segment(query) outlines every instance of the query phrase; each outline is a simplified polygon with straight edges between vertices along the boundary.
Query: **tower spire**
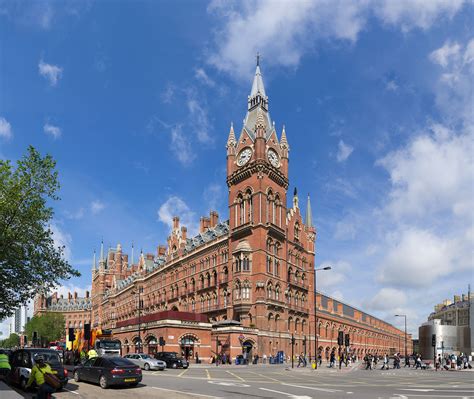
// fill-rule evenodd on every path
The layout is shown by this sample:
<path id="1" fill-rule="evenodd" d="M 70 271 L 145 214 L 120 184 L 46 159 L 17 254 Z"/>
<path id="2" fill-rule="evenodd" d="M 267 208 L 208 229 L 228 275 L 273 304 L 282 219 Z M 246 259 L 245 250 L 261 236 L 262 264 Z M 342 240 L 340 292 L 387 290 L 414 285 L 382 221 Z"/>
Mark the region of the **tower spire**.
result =
<path id="1" fill-rule="evenodd" d="M 306 214 L 305 223 L 307 227 L 313 227 L 312 214 L 311 208 L 310 197 L 309 192 L 307 198 L 307 203 Z"/>
<path id="2" fill-rule="evenodd" d="M 132 241 L 131 256 L 131 261 L 130 266 L 133 266 L 134 258 L 134 244 Z"/>
<path id="3" fill-rule="evenodd" d="M 93 255 L 93 269 L 92 269 L 94 273 L 96 270 L 96 252 L 94 248 Z"/>
<path id="4" fill-rule="evenodd" d="M 103 238 L 101 241 L 100 257 L 100 262 L 103 262 L 104 260 L 104 251 Z"/>
<path id="5" fill-rule="evenodd" d="M 227 148 L 235 146 L 236 142 L 236 139 L 233 126 L 233 122 L 231 122 L 231 124 L 228 138 L 227 143 Z"/>

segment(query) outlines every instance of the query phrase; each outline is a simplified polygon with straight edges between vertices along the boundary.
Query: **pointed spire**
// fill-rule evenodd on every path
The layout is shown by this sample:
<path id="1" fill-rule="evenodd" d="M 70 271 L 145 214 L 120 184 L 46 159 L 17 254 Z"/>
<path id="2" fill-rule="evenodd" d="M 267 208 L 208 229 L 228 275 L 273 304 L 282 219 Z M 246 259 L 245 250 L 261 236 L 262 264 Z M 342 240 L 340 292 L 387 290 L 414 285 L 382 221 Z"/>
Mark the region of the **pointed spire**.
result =
<path id="1" fill-rule="evenodd" d="M 134 261 L 134 244 L 132 241 L 131 257 L 131 261 L 130 266 L 132 266 Z"/>
<path id="2" fill-rule="evenodd" d="M 306 214 L 305 223 L 307 227 L 313 227 L 312 214 L 311 208 L 310 197 L 309 192 L 307 198 L 307 203 Z"/>
<path id="3" fill-rule="evenodd" d="M 266 123 L 264 114 L 262 108 L 258 108 L 257 111 L 257 116 L 255 126 L 255 130 L 261 128 L 265 130 L 266 128 Z"/>
<path id="4" fill-rule="evenodd" d="M 101 241 L 100 257 L 100 262 L 103 262 L 104 260 L 104 251 L 103 238 Z"/>
<path id="5" fill-rule="evenodd" d="M 288 143 L 286 135 L 285 125 L 283 125 L 282 133 L 281 135 L 280 144 L 282 147 L 285 146 L 285 148 L 289 148 Z"/>
<path id="6" fill-rule="evenodd" d="M 96 252 L 94 248 L 93 255 L 93 269 L 91 270 L 96 271 Z"/>
<path id="7" fill-rule="evenodd" d="M 294 208 L 298 208 L 299 206 L 299 201 L 297 193 L 297 189 L 295 186 L 294 193 L 293 202 Z"/>
<path id="8" fill-rule="evenodd" d="M 261 96 L 266 97 L 266 95 L 259 63 L 259 56 L 258 55 L 257 60 L 257 64 L 255 72 L 254 78 L 250 95 L 250 97 L 254 97 L 255 96 L 259 93 Z"/>
<path id="9" fill-rule="evenodd" d="M 227 148 L 232 147 L 230 146 L 235 146 L 236 142 L 236 139 L 233 126 L 233 122 L 231 122 L 231 125 L 229 134 L 227 142 Z"/>

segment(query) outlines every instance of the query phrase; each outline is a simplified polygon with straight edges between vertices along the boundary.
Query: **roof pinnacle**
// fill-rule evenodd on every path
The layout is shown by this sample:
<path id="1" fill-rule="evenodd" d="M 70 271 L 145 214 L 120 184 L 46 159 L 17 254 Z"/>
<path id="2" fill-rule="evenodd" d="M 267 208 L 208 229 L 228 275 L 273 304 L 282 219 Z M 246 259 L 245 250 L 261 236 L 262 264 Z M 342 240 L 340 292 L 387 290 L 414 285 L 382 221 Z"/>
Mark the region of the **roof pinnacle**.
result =
<path id="1" fill-rule="evenodd" d="M 307 198 L 307 203 L 306 214 L 305 223 L 307 227 L 313 227 L 312 215 L 311 208 L 310 197 L 309 192 Z"/>

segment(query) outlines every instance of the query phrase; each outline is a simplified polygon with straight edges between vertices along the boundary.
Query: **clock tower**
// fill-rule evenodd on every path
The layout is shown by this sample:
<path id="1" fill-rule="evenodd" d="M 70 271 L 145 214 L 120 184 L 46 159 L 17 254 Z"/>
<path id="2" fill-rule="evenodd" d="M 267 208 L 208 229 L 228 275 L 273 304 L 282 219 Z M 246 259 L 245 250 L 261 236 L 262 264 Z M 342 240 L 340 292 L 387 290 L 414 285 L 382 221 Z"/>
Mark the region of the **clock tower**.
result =
<path id="1" fill-rule="evenodd" d="M 237 138 L 232 124 L 227 143 L 227 181 L 229 192 L 229 270 L 232 277 L 232 307 L 228 308 L 227 317 L 241 322 L 244 327 L 259 329 L 258 340 L 255 344 L 263 352 L 273 353 L 273 346 L 281 346 L 291 332 L 300 337 L 300 345 L 304 336 L 309 335 L 309 323 L 314 312 L 311 305 L 313 301 L 314 253 L 315 230 L 310 216 L 304 224 L 300 211 L 298 197 L 295 189 L 291 208 L 287 208 L 289 148 L 284 125 L 279 139 L 269 111 L 269 100 L 266 94 L 260 67 L 258 61 L 250 94 L 247 101 L 247 112 L 240 133 Z M 279 331 L 278 340 L 274 336 L 273 331 Z"/>

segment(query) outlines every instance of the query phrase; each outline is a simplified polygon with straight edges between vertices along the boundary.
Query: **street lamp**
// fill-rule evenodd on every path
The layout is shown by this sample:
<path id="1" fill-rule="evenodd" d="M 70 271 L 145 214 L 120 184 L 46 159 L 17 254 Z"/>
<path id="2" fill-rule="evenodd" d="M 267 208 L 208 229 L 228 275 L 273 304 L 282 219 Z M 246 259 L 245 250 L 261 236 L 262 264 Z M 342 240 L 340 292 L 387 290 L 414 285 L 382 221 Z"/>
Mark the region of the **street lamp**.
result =
<path id="1" fill-rule="evenodd" d="M 316 297 L 317 299 L 316 280 L 316 272 L 318 271 L 327 270 L 331 270 L 331 266 L 325 266 L 327 267 L 319 268 L 315 268 L 314 271 L 314 309 L 315 315 L 314 319 L 315 319 L 314 323 L 315 339 L 315 369 L 317 369 L 318 361 L 317 357 L 318 351 L 318 339 L 317 318 L 317 302 Z"/>
<path id="2" fill-rule="evenodd" d="M 405 333 L 405 361 L 407 357 L 407 316 L 403 314 L 396 314 L 395 317 L 404 317 Z"/>
<path id="3" fill-rule="evenodd" d="M 140 295 L 142 291 L 142 287 L 138 287 L 136 291 L 132 291 L 132 295 L 138 294 L 138 353 L 142 353 L 142 349 L 141 330 L 141 300 Z"/>

